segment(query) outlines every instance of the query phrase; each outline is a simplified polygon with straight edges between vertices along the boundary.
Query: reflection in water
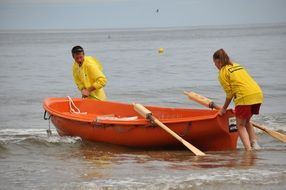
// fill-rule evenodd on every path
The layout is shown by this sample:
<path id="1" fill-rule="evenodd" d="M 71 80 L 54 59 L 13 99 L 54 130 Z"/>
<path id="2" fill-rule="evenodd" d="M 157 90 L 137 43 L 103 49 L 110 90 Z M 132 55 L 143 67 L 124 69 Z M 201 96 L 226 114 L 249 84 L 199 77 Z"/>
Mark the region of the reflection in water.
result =
<path id="1" fill-rule="evenodd" d="M 72 156 L 80 160 L 84 165 L 81 169 L 80 177 L 87 180 L 108 178 L 112 176 L 113 174 L 112 170 L 113 171 L 118 163 L 123 162 L 124 162 L 124 156 L 121 156 L 124 154 L 131 151 L 130 149 L 120 146 L 113 145 L 102 143 L 98 143 L 85 141 L 73 152 Z"/>
<path id="2" fill-rule="evenodd" d="M 244 151 L 242 152 L 243 154 L 241 158 L 241 167 L 248 168 L 248 167 L 252 167 L 256 165 L 257 155 L 255 151 Z"/>
<path id="3" fill-rule="evenodd" d="M 138 161 L 143 162 L 153 161 L 155 160 L 160 161 L 164 161 L 169 163 L 169 168 L 176 169 L 185 170 L 201 168 L 218 168 L 222 167 L 239 168 L 249 168 L 254 166 L 257 158 L 256 152 L 236 151 L 212 152 L 208 152 L 206 156 L 193 156 L 190 152 L 186 151 L 155 151 L 146 153 L 148 156 L 148 158 L 144 157 L 140 159 L 140 156 Z"/>
<path id="4" fill-rule="evenodd" d="M 243 151 L 234 151 L 228 152 L 230 151 L 226 151 L 224 152 L 214 152 L 204 157 L 201 157 L 192 164 L 193 166 L 201 168 L 218 168 L 222 167 L 237 168 L 249 168 L 255 166 L 256 159 L 257 157 L 255 152 L 247 151 L 249 152 Z"/>
<path id="5" fill-rule="evenodd" d="M 256 152 L 236 151 L 207 152 L 207 155 L 202 157 L 194 156 L 189 150 L 146 150 L 129 148 L 101 143 L 84 142 L 74 150 L 71 156 L 79 160 L 82 165 L 78 174 L 81 178 L 86 180 L 99 179 L 108 179 L 122 175 L 132 176 L 132 172 L 136 171 L 136 175 L 144 174 L 151 172 L 156 172 L 161 173 L 161 172 L 184 171 L 194 171 L 203 168 L 209 169 L 214 168 L 238 168 L 242 169 L 255 167 L 257 157 Z"/>

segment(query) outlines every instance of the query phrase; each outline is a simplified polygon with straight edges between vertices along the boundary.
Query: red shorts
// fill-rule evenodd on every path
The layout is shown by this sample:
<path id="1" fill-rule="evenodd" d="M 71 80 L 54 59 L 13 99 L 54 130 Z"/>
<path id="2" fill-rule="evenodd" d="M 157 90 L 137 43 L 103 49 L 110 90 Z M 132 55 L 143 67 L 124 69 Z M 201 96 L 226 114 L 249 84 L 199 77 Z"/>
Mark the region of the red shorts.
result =
<path id="1" fill-rule="evenodd" d="M 242 119 L 247 119 L 251 118 L 253 114 L 259 114 L 259 112 L 261 104 L 255 104 L 253 105 L 239 105 L 235 107 L 235 116 Z"/>

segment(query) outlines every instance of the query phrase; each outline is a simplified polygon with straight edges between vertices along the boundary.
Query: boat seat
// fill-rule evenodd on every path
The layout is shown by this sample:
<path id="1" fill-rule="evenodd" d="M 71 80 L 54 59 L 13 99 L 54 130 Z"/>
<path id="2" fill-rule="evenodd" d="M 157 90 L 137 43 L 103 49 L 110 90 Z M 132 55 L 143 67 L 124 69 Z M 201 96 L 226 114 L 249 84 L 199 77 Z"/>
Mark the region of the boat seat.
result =
<path id="1" fill-rule="evenodd" d="M 96 121 L 104 120 L 119 121 L 130 121 L 137 120 L 138 118 L 138 116 L 122 117 L 114 116 L 116 115 L 112 114 L 110 115 L 100 115 L 96 117 Z"/>

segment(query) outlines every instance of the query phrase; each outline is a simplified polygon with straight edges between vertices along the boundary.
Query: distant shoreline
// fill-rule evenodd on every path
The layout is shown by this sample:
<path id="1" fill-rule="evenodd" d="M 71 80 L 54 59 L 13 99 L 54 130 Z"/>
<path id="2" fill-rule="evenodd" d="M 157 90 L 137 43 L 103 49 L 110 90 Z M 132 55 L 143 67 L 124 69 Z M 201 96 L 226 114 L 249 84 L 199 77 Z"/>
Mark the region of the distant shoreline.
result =
<path id="1" fill-rule="evenodd" d="M 135 31 L 133 32 L 144 31 L 162 31 L 183 30 L 199 30 L 204 29 L 202 30 L 215 29 L 237 29 L 244 28 L 242 29 L 249 28 L 259 28 L 280 27 L 286 27 L 286 23 L 266 23 L 262 24 L 247 24 L 225 25 L 212 25 L 190 26 L 181 26 L 159 27 L 149 27 L 127 28 L 96 28 L 90 29 L 92 28 L 80 29 L 0 29 L 0 34 L 3 33 L 79 33 L 83 32 L 87 33 L 92 32 L 92 33 L 97 32 L 101 33 L 110 32 L 130 32 Z"/>

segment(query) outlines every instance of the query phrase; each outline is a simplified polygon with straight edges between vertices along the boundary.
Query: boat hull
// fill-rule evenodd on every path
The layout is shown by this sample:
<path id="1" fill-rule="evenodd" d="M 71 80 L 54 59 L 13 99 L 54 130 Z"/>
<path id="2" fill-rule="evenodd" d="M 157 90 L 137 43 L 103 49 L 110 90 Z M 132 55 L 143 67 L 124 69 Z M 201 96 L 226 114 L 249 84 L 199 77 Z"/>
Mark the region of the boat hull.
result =
<path id="1" fill-rule="evenodd" d="M 71 116 L 75 114 L 67 113 L 62 115 L 54 112 L 45 103 L 44 106 L 45 110 L 51 115 L 51 120 L 58 132 L 62 136 L 78 136 L 85 140 L 97 142 L 104 142 L 119 145 L 142 148 L 171 147 L 178 147 L 183 146 L 181 143 L 168 133 L 158 126 L 140 117 L 133 109 L 132 105 L 112 102 L 102 102 L 96 101 L 93 107 L 97 107 L 103 115 L 106 113 L 116 113 L 117 116 L 121 109 L 122 116 L 132 115 L 138 116 L 138 119 L 130 121 L 114 121 L 93 119 L 97 118 L 98 114 L 90 114 L 92 117 L 76 115 L 75 119 Z M 229 120 L 234 118 L 233 112 L 229 109 L 223 117 L 218 116 L 217 111 L 174 108 L 167 108 L 147 106 L 153 113 L 159 119 L 168 127 L 184 139 L 203 151 L 232 150 L 236 149 L 238 135 L 234 127 Z M 89 110 L 78 101 L 78 106 L 89 113 Z M 113 108 L 107 112 L 101 111 L 107 108 L 106 107 Z M 188 112 L 193 113 L 193 116 L 189 116 Z M 71 115 L 69 118 L 67 114 Z"/>

